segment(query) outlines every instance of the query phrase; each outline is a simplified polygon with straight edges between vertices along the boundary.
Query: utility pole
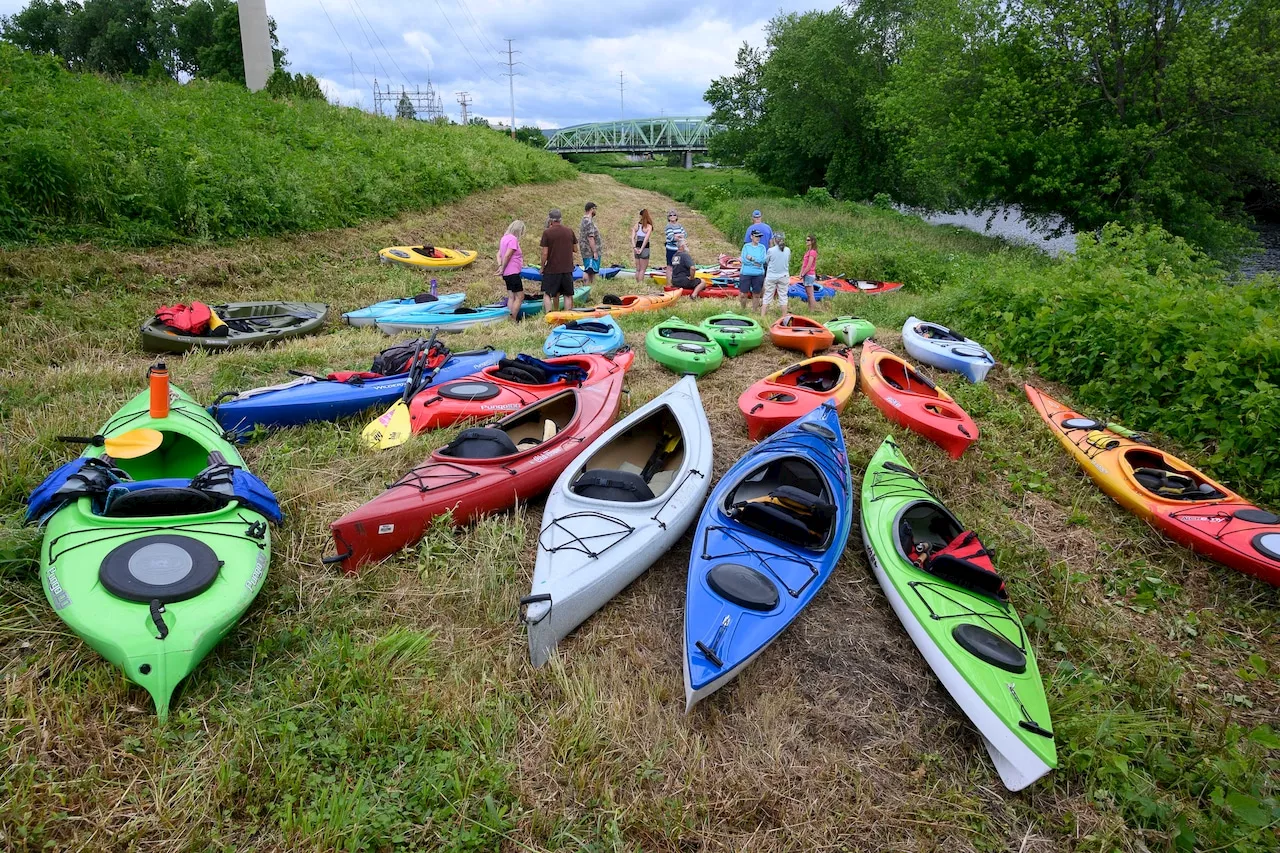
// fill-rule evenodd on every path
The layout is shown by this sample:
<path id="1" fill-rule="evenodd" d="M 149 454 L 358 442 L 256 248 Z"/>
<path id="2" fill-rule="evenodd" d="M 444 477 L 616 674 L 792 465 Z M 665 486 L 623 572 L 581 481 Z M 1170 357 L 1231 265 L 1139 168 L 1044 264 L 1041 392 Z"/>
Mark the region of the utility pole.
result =
<path id="1" fill-rule="evenodd" d="M 513 57 L 521 52 L 512 50 L 513 39 L 507 37 L 508 49 L 508 60 L 507 64 L 508 70 L 504 73 L 509 79 L 510 105 L 511 107 L 511 136 L 513 140 L 516 138 L 516 124 L 514 100 L 514 77 L 516 74 L 514 71 L 515 62 Z"/>
<path id="2" fill-rule="evenodd" d="M 625 119 L 625 108 L 624 95 L 625 85 L 624 72 L 620 71 L 619 74 L 620 102 L 620 120 Z"/>
<path id="3" fill-rule="evenodd" d="M 458 102 L 461 106 L 461 123 L 465 126 L 468 122 L 468 107 L 471 103 L 468 92 L 457 92 L 458 98 Z"/>

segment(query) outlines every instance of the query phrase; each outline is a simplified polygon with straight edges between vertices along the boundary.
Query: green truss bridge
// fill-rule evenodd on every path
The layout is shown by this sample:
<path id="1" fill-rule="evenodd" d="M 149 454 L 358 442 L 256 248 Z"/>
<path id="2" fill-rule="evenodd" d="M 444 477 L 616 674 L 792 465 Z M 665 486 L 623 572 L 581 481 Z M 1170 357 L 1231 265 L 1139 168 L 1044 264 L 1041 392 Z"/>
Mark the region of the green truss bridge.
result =
<path id="1" fill-rule="evenodd" d="M 691 167 L 693 153 L 706 151 L 709 137 L 719 128 L 708 121 L 706 117 L 661 117 L 584 124 L 560 129 L 548 140 L 547 150 L 557 153 L 625 153 L 632 154 L 683 153 L 686 168 Z"/>

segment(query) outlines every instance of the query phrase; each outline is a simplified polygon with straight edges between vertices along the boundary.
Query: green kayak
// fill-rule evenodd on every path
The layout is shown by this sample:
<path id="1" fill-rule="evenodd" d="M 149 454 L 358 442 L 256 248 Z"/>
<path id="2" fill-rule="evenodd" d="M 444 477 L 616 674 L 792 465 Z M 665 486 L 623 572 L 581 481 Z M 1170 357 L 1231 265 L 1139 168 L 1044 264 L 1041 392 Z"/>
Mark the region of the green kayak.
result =
<path id="1" fill-rule="evenodd" d="M 766 330 L 756 319 L 735 313 L 720 313 L 707 318 L 699 325 L 701 330 L 708 333 L 721 347 L 727 356 L 732 357 L 759 347 L 763 342 Z"/>
<path id="2" fill-rule="evenodd" d="M 861 524 L 864 543 L 873 571 L 904 627 L 950 694 L 979 730 L 1004 784 L 1012 791 L 1025 788 L 1057 766 L 1056 752 L 1045 695 L 1032 646 L 985 548 L 925 487 L 890 437 L 874 455 L 866 471 L 861 492 Z"/>
<path id="3" fill-rule="evenodd" d="M 717 369 L 723 361 L 724 354 L 719 344 L 705 331 L 674 317 L 667 319 L 650 329 L 645 338 L 646 351 L 651 358 L 679 375 L 691 374 L 699 376 Z"/>
<path id="4" fill-rule="evenodd" d="M 45 594 L 59 617 L 83 640 L 152 695 L 159 720 L 167 717 L 173 691 L 241 617 L 264 584 L 270 556 L 269 522 L 280 518 L 275 498 L 260 480 L 243 470 L 243 460 L 208 413 L 183 392 L 170 387 L 168 415 L 152 418 L 149 391 L 138 395 L 115 414 L 99 431 L 107 446 L 89 446 L 80 458 L 59 467 L 31 497 L 28 518 L 46 523 L 39 565 Z M 127 455 L 115 446 L 139 435 L 155 441 L 133 452 L 137 458 L 110 458 L 106 451 Z"/>
<path id="5" fill-rule="evenodd" d="M 875 325 L 867 320 L 853 316 L 843 315 L 828 321 L 824 324 L 835 336 L 836 342 L 848 346 L 854 346 L 861 343 L 874 335 L 875 331 Z"/>
<path id="6" fill-rule="evenodd" d="M 225 336 L 183 334 L 152 316 L 141 328 L 142 346 L 147 352 L 180 353 L 196 348 L 211 349 L 225 349 L 240 346 L 264 345 L 277 340 L 311 334 L 322 328 L 328 316 L 328 305 L 321 303 L 289 302 L 242 302 L 211 306 L 213 312 L 226 323 Z"/>

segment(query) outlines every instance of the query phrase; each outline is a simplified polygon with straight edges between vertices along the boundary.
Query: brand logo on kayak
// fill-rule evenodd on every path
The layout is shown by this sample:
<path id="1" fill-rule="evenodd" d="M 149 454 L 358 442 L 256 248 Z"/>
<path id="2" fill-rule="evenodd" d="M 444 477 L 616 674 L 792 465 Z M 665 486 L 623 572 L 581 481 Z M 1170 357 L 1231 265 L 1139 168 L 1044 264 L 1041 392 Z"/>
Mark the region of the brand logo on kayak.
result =
<path id="1" fill-rule="evenodd" d="M 395 531 L 395 524 L 381 524 L 378 528 L 378 533 L 382 535 L 389 534 Z"/>
<path id="2" fill-rule="evenodd" d="M 884 399 L 896 408 L 902 409 L 902 404 L 895 398 L 891 396 L 888 396 Z"/>
<path id="3" fill-rule="evenodd" d="M 536 455 L 532 459 L 533 462 L 539 462 L 549 458 L 560 453 L 565 449 L 565 445 L 562 444 Z"/>
<path id="4" fill-rule="evenodd" d="M 1177 516 L 1179 520 L 1186 522 L 1201 522 L 1219 524 L 1226 524 L 1231 518 L 1218 515 L 1213 516 Z"/>
<path id="5" fill-rule="evenodd" d="M 259 584 L 261 583 L 267 567 L 267 555 L 265 551 L 260 551 L 258 555 L 254 570 L 245 585 L 246 591 L 252 593 Z"/>
<path id="6" fill-rule="evenodd" d="M 479 408 L 485 411 L 499 411 L 514 410 L 519 408 L 521 404 L 515 403 L 510 404 L 502 404 L 484 405 Z"/>
<path id="7" fill-rule="evenodd" d="M 47 585 L 49 595 L 56 610 L 60 610 L 66 608 L 71 603 L 69 597 L 61 585 L 56 575 L 54 567 L 50 566 L 46 572 Z"/>

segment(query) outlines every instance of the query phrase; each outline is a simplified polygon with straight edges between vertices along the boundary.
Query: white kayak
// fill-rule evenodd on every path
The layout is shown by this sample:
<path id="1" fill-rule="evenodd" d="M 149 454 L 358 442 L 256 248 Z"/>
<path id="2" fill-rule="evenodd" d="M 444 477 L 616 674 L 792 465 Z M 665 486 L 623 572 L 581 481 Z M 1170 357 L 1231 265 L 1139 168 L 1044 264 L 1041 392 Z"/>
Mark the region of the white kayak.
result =
<path id="1" fill-rule="evenodd" d="M 713 440 L 694 376 L 685 376 L 671 388 L 611 428 L 582 453 L 558 479 L 546 501 L 530 595 L 521 600 L 533 666 L 543 666 L 560 640 L 639 576 L 677 541 L 698 516 L 710 486 Z"/>
<path id="2" fill-rule="evenodd" d="M 913 359 L 944 370 L 960 373 L 974 383 L 981 382 L 996 362 L 992 355 L 978 343 L 942 325 L 924 321 L 913 316 L 908 318 L 902 329 L 904 347 Z"/>

